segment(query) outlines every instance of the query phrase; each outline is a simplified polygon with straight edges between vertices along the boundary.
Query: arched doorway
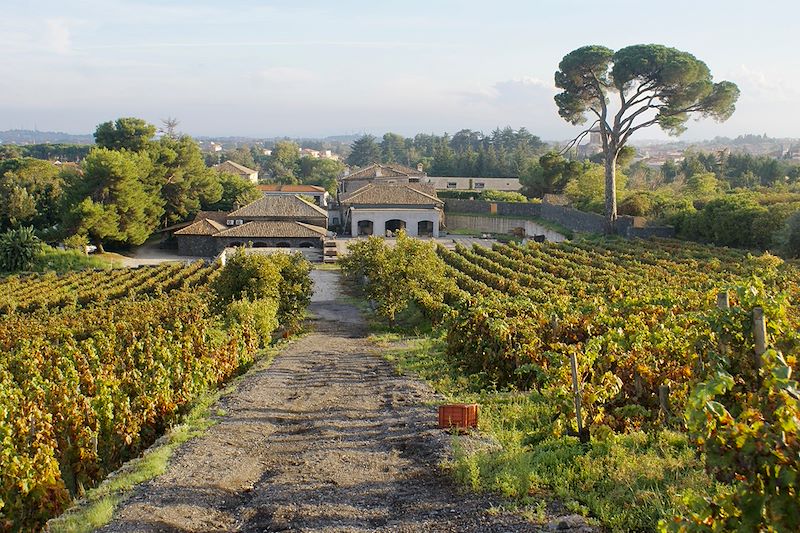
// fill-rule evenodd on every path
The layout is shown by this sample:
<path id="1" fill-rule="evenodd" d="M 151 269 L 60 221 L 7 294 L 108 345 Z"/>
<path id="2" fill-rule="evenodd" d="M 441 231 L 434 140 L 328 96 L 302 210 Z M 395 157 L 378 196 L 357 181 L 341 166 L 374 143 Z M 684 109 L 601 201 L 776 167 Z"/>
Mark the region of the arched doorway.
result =
<path id="1" fill-rule="evenodd" d="M 265 248 L 269 247 L 269 244 L 264 242 L 259 241 L 254 243 L 253 243 L 252 247 L 255 248 Z"/>
<path id="2" fill-rule="evenodd" d="M 245 245 L 241 242 L 233 242 L 229 244 L 228 247 L 233 248 L 243 247 Z"/>
<path id="3" fill-rule="evenodd" d="M 277 242 L 275 245 L 275 247 L 283 248 L 287 248 L 291 247 L 291 244 L 289 242 L 281 241 L 282 242 Z"/>
<path id="4" fill-rule="evenodd" d="M 374 229 L 373 225 L 373 221 L 369 220 L 360 220 L 357 224 L 357 236 L 366 236 L 373 235 Z"/>
<path id="5" fill-rule="evenodd" d="M 418 224 L 418 236 L 433 236 L 434 232 L 434 223 L 431 221 L 419 221 Z"/>
<path id="6" fill-rule="evenodd" d="M 399 230 L 406 228 L 406 223 L 404 220 L 396 219 L 391 219 L 386 222 L 385 226 L 385 230 L 394 234 Z"/>
<path id="7" fill-rule="evenodd" d="M 313 243 L 309 242 L 302 242 L 299 244 L 299 248 L 314 248 L 315 246 Z"/>

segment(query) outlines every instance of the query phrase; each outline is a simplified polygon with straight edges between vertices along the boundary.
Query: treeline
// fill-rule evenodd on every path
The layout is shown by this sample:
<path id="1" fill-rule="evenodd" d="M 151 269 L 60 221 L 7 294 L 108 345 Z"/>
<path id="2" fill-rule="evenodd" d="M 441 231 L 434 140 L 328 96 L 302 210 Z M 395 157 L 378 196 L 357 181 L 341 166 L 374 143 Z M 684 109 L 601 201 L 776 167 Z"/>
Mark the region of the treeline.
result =
<path id="1" fill-rule="evenodd" d="M 800 257 L 800 164 L 790 160 L 746 154 L 714 153 L 687 151 L 682 162 L 668 161 L 660 167 L 651 167 L 640 161 L 634 163 L 635 151 L 627 147 L 618 159 L 617 184 L 619 214 L 646 217 L 654 223 L 675 226 L 678 237 L 723 246 L 777 251 L 792 257 Z M 546 193 L 565 194 L 573 206 L 581 210 L 599 213 L 604 213 L 605 184 L 603 167 L 594 156 L 584 160 L 569 159 L 551 150 L 537 159 L 520 177 L 524 194 L 529 197 L 540 197 Z"/>
<path id="2" fill-rule="evenodd" d="M 517 130 L 508 127 L 501 129 L 496 129 L 488 135 L 481 132 L 465 129 L 459 131 L 452 136 L 445 134 L 441 136 L 421 133 L 410 139 L 395 133 L 387 133 L 379 140 L 371 135 L 365 135 L 354 141 L 345 162 L 350 166 L 363 167 L 375 163 L 397 163 L 413 167 L 421 164 L 423 168 L 429 175 L 442 176 L 484 177 L 519 176 L 526 172 L 546 148 L 546 143 L 523 127 Z"/>
<path id="3" fill-rule="evenodd" d="M 742 188 L 771 187 L 796 183 L 800 180 L 800 163 L 794 160 L 763 155 L 754 155 L 745 153 L 715 152 L 707 152 L 687 150 L 682 160 L 678 161 L 668 160 L 659 167 L 648 166 L 642 161 L 631 166 L 630 173 L 639 188 L 655 189 L 660 186 L 687 179 L 703 173 L 712 173 L 719 182 L 718 187 L 722 190 Z"/>
<path id="4" fill-rule="evenodd" d="M 229 160 L 259 171 L 259 181 L 286 184 L 303 184 L 320 186 L 331 192 L 335 191 L 337 178 L 344 174 L 345 166 L 341 161 L 333 159 L 317 158 L 301 154 L 300 145 L 293 141 L 287 140 L 281 140 L 272 145 L 269 156 L 262 146 L 256 145 L 244 146 L 217 154 L 206 154 L 206 163 L 212 165 Z"/>
<path id="5" fill-rule="evenodd" d="M 90 242 L 102 249 L 104 245 L 125 246 L 141 244 L 157 229 L 189 218 L 201 209 L 228 210 L 236 203 L 243 204 L 258 198 L 260 194 L 253 184 L 237 175 L 220 173 L 206 166 L 198 145 L 188 136 L 165 135 L 155 140 L 156 127 L 138 118 L 121 118 L 115 121 L 100 124 L 95 133 L 96 146 L 90 149 L 80 164 L 64 164 L 57 166 L 48 161 L 26 157 L 0 159 L 0 230 L 32 225 L 43 239 L 48 241 L 65 240 L 78 249 Z"/>
<path id="6" fill-rule="evenodd" d="M 46 160 L 56 160 L 64 162 L 78 162 L 86 157 L 91 149 L 92 145 L 81 144 L 49 143 L 25 145 L 0 145 L 0 159 L 5 159 L 22 158 L 27 157 Z"/>

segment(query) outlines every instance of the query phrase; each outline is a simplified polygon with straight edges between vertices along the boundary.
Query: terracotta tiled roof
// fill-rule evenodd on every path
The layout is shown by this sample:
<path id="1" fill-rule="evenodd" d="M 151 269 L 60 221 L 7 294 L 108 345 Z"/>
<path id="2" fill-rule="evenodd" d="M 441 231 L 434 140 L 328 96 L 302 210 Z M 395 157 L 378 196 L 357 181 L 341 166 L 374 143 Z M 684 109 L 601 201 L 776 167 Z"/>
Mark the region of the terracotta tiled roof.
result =
<path id="1" fill-rule="evenodd" d="M 265 195 L 261 198 L 247 205 L 228 214 L 228 218 L 273 217 L 278 218 L 327 217 L 327 211 L 315 205 L 313 205 L 305 201 L 298 196 Z"/>
<path id="2" fill-rule="evenodd" d="M 295 193 L 299 194 L 304 193 L 324 193 L 325 189 L 322 187 L 311 185 L 299 185 L 277 184 L 263 184 L 256 187 L 263 192 L 274 192 Z"/>
<path id="3" fill-rule="evenodd" d="M 425 173 L 399 164 L 389 163 L 391 164 L 374 164 L 343 177 L 344 180 L 361 179 L 371 179 L 397 177 L 419 177 L 425 175 Z M 380 176 L 377 175 L 380 170 Z"/>
<path id="4" fill-rule="evenodd" d="M 199 211 L 195 217 L 194 221 L 198 221 L 203 219 L 207 219 L 222 223 L 224 225 L 227 218 L 227 211 Z"/>
<path id="5" fill-rule="evenodd" d="M 231 172 L 237 174 L 246 174 L 248 175 L 256 173 L 257 171 L 240 164 L 229 160 L 214 166 L 214 168 L 221 172 Z"/>
<path id="6" fill-rule="evenodd" d="M 194 235 L 209 236 L 214 235 L 225 229 L 226 226 L 216 221 L 205 218 L 195 222 L 183 229 L 179 230 L 174 233 L 176 235 Z"/>
<path id="7" fill-rule="evenodd" d="M 325 228 L 293 221 L 253 221 L 238 226 L 230 227 L 224 231 L 217 233 L 214 237 L 260 238 L 319 238 L 327 235 L 327 231 Z"/>
<path id="8" fill-rule="evenodd" d="M 397 185 L 391 184 L 371 183 L 341 197 L 341 203 L 345 205 L 440 205 L 444 204 L 436 195 L 435 190 L 429 186 L 417 184 L 403 184 Z"/>

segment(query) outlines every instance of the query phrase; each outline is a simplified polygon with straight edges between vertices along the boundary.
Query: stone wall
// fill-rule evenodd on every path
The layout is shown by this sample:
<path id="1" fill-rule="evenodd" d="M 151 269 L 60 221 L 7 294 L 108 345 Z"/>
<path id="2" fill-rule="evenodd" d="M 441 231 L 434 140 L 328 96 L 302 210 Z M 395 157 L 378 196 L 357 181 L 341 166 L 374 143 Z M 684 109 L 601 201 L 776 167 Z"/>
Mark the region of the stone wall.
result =
<path id="1" fill-rule="evenodd" d="M 541 215 L 543 219 L 555 222 L 573 231 L 599 233 L 605 231 L 606 224 L 605 219 L 602 215 L 581 211 L 568 207 L 546 204 L 542 204 Z"/>
<path id="2" fill-rule="evenodd" d="M 221 237 L 186 235 L 176 235 L 179 255 L 198 257 L 215 257 L 226 247 L 251 245 L 255 247 L 275 247 L 279 244 L 284 245 L 288 243 L 290 247 L 304 247 L 322 248 L 322 238 L 251 238 Z"/>
<path id="3" fill-rule="evenodd" d="M 526 237 L 544 235 L 546 240 L 552 242 L 561 242 L 565 240 L 565 236 L 555 231 L 549 229 L 533 221 L 508 217 L 483 216 L 479 215 L 448 214 L 446 219 L 448 230 L 467 230 L 484 233 L 492 233 L 509 234 L 520 228 L 524 230 Z"/>
<path id="4" fill-rule="evenodd" d="M 473 200 L 465 200 L 448 198 L 444 199 L 446 212 L 489 214 L 501 216 L 505 216 L 528 217 L 537 218 L 541 216 L 541 204 L 535 203 L 511 202 L 489 202 Z"/>
<path id="5" fill-rule="evenodd" d="M 218 252 L 214 239 L 210 236 L 186 235 L 176 235 L 179 255 L 198 257 L 214 257 Z"/>
<path id="6" fill-rule="evenodd" d="M 556 223 L 567 229 L 578 232 L 597 233 L 605 233 L 606 225 L 605 217 L 599 214 L 580 211 L 570 207 L 555 205 L 545 202 L 540 204 L 507 202 L 489 202 L 472 200 L 446 199 L 445 204 L 448 220 L 448 225 L 453 214 L 463 213 L 470 214 L 503 217 L 512 217 L 537 218 Z M 666 226 L 662 227 L 649 227 L 645 218 L 622 215 L 617 220 L 617 233 L 624 236 L 637 237 L 647 236 L 674 237 L 674 228 Z"/>
<path id="7" fill-rule="evenodd" d="M 675 229 L 671 226 L 654 226 L 652 227 L 644 227 L 640 228 L 636 227 L 632 227 L 627 230 L 626 236 L 629 238 L 640 238 L 645 239 L 653 237 L 666 238 L 675 238 Z"/>

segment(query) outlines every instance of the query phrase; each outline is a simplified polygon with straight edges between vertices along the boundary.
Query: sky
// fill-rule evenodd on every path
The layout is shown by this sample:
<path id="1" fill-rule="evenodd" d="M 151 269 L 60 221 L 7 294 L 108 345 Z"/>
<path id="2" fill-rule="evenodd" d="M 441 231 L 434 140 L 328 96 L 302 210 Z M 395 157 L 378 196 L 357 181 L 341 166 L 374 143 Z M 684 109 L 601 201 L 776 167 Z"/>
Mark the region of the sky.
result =
<path id="1" fill-rule="evenodd" d="M 546 140 L 569 139 L 581 130 L 561 120 L 555 107 L 553 75 L 563 55 L 582 45 L 599 44 L 616 49 L 632 44 L 659 43 L 690 52 L 708 64 L 715 79 L 737 82 L 742 92 L 734 116 L 722 125 L 711 120 L 691 121 L 681 139 L 690 140 L 754 133 L 778 137 L 800 137 L 800 56 L 797 52 L 800 6 L 798 1 L 678 0 L 669 2 L 553 0 L 523 1 L 419 0 L 389 1 L 103 0 L 3 0 L 0 32 L 0 130 L 17 128 L 89 134 L 98 123 L 124 116 L 137 116 L 158 125 L 167 116 L 180 120 L 179 130 L 195 136 L 316 137 L 367 132 L 380 135 L 389 130 L 402 134 L 454 132 L 464 128 L 488 132 L 498 126 L 524 127 Z M 640 139 L 668 138 L 656 128 L 639 131 Z"/>

